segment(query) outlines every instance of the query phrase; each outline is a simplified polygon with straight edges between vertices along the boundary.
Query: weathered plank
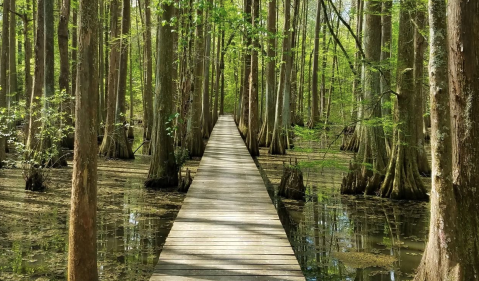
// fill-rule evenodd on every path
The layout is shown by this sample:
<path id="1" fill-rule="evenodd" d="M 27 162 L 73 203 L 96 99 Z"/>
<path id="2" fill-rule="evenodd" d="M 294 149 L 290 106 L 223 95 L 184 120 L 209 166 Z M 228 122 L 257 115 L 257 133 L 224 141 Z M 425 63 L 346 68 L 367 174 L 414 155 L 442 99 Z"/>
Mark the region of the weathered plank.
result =
<path id="1" fill-rule="evenodd" d="M 166 241 L 152 277 L 149 281 L 170 280 L 305 280 L 302 272 L 260 175 L 254 162 L 251 158 L 230 116 L 221 116 L 214 129 L 192 185 Z"/>

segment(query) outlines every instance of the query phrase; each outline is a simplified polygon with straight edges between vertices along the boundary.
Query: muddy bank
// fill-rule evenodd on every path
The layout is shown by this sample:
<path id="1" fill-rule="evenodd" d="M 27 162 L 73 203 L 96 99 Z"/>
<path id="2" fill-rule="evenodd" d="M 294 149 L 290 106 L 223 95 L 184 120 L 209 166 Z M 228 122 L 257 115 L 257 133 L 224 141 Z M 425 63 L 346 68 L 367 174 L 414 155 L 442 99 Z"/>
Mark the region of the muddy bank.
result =
<path id="1" fill-rule="evenodd" d="M 264 178 L 267 177 L 273 201 L 277 206 L 278 212 L 307 280 L 392 280 L 410 280 L 419 264 L 428 234 L 429 212 L 428 202 L 395 201 L 373 197 L 340 195 L 341 181 L 348 169 L 348 164 L 354 154 L 338 151 L 339 144 L 331 143 L 331 138 L 319 138 L 321 141 L 297 141 L 295 148 L 283 156 L 271 156 L 266 149 L 261 149 L 261 156 L 257 159 Z M 281 178 L 283 161 L 289 163 L 290 159 L 299 161 L 304 175 L 304 182 L 307 187 L 307 202 L 282 199 L 277 196 L 277 187 Z M 424 178 L 425 184 L 430 188 L 430 178 Z"/>
<path id="2" fill-rule="evenodd" d="M 149 164 L 149 157 L 139 155 L 135 161 L 113 161 L 99 160 L 98 169 L 99 180 L 98 187 L 98 267 L 100 280 L 147 280 L 151 275 L 163 244 L 185 196 L 183 193 L 149 190 L 142 187 L 147 175 Z M 52 170 L 50 187 L 44 194 L 24 191 L 25 183 L 20 169 L 0 170 L 0 280 L 66 280 L 66 274 L 68 243 L 68 223 L 70 204 L 71 180 L 72 167 L 70 162 L 67 168 Z M 200 161 L 189 161 L 186 166 L 191 170 L 193 178 Z"/>

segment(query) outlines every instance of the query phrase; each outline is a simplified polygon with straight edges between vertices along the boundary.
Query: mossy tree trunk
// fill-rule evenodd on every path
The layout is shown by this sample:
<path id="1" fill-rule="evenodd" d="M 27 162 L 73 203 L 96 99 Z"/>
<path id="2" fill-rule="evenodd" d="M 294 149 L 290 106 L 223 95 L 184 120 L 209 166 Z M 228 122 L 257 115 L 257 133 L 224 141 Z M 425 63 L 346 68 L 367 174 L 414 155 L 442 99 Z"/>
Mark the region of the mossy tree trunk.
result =
<path id="1" fill-rule="evenodd" d="M 442 281 L 453 280 L 457 281 L 476 280 L 479 269 L 479 239 L 478 235 L 479 217 L 477 213 L 478 196 L 477 191 L 479 180 L 479 157 L 477 132 L 479 128 L 479 115 L 473 113 L 479 106 L 478 94 L 479 82 L 477 78 L 479 74 L 479 39 L 477 35 L 479 31 L 479 1 L 450 1 L 447 14 L 448 26 L 446 28 L 446 3 L 441 0 L 429 0 L 430 44 L 430 61 L 429 65 L 430 81 L 431 125 L 432 173 L 431 212 L 429 239 L 422 260 L 415 277 L 415 281 Z"/>
<path id="2" fill-rule="evenodd" d="M 9 45 L 9 31 L 10 5 L 10 1 L 8 0 L 3 2 L 2 27 L 2 42 L 1 51 L 0 74 L 0 111 L 5 112 L 6 114 L 7 106 L 7 98 L 8 86 L 7 71 L 8 67 Z M 6 138 L 0 134 L 0 167 L 2 167 L 3 163 L 6 159 Z M 1 121 L 6 122 L 6 119 Z"/>
<path id="3" fill-rule="evenodd" d="M 415 278 L 416 281 L 476 280 L 479 269 L 479 243 L 477 234 L 479 223 L 477 212 L 477 203 L 479 199 L 477 194 L 479 158 L 477 130 L 478 132 L 479 116 L 473 112 L 479 105 L 478 95 L 479 83 L 477 79 L 479 74 L 478 25 L 479 2 L 455 1 L 449 2 L 449 9 L 447 13 L 448 24 L 446 28 L 446 3 L 440 0 L 429 0 L 429 21 L 431 30 L 429 71 L 430 79 L 431 127 L 432 171 L 431 214 L 428 243 Z M 448 111 L 451 107 L 452 114 Z"/>
<path id="4" fill-rule="evenodd" d="M 343 179 L 343 183 L 341 187 L 341 193 L 346 194 L 362 194 L 360 193 L 372 194 L 380 188 L 387 162 L 387 155 L 382 124 L 378 120 L 381 116 L 381 106 L 377 103 L 380 96 L 380 73 L 367 64 L 377 65 L 380 61 L 381 51 L 381 18 L 380 14 L 382 1 L 372 0 L 365 3 L 365 12 L 366 10 L 365 20 L 364 47 L 366 64 L 363 66 L 364 72 L 364 102 L 361 110 L 364 117 L 372 122 L 365 122 L 359 127 L 360 143 L 358 152 L 354 163 L 350 165 L 350 170 L 347 176 Z"/>
<path id="5" fill-rule="evenodd" d="M 419 200 L 427 199 L 426 190 L 421 180 L 417 163 L 416 134 L 415 128 L 416 124 L 415 109 L 416 97 L 414 85 L 414 44 L 410 44 L 414 39 L 414 27 L 410 12 L 415 9 L 415 0 L 401 0 L 399 27 L 398 54 L 397 73 L 398 73 L 397 104 L 395 111 L 395 120 L 398 124 L 394 134 L 394 141 L 385 179 L 381 187 L 380 196 L 394 199 Z"/>
<path id="6" fill-rule="evenodd" d="M 266 74 L 266 107 L 262 127 L 259 136 L 259 146 L 264 147 L 269 147 L 271 143 L 275 114 L 275 88 L 276 68 L 275 64 L 276 46 L 276 40 L 274 35 L 276 32 L 276 0 L 273 0 L 268 3 L 268 17 L 267 21 L 268 37 L 268 42 Z"/>
<path id="7" fill-rule="evenodd" d="M 158 55 L 161 59 L 157 60 L 156 73 L 156 82 L 154 108 L 154 129 L 152 143 L 152 159 L 147 180 L 145 184 L 147 187 L 160 188 L 178 186 L 178 169 L 175 157 L 175 147 L 173 130 L 174 122 L 174 98 L 176 91 L 176 87 L 174 78 L 175 68 L 175 56 L 171 55 L 171 51 L 174 47 L 174 39 L 172 33 L 174 28 L 171 24 L 159 25 L 159 34 Z M 161 16 L 161 20 L 169 23 L 175 15 L 175 9 L 173 4 L 162 3 L 160 8 L 164 11 Z"/>

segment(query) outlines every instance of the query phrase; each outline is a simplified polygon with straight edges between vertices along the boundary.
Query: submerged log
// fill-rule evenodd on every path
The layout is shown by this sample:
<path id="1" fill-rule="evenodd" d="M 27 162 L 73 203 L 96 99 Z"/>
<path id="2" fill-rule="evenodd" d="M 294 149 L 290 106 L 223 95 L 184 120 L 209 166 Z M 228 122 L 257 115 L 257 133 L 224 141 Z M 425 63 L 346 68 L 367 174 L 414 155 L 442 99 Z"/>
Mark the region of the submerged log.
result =
<path id="1" fill-rule="evenodd" d="M 304 200 L 305 190 L 302 171 L 300 169 L 296 158 L 295 165 L 291 164 L 291 159 L 289 164 L 283 164 L 283 174 L 278 190 L 278 194 L 283 197 L 290 199 L 299 200 Z"/>

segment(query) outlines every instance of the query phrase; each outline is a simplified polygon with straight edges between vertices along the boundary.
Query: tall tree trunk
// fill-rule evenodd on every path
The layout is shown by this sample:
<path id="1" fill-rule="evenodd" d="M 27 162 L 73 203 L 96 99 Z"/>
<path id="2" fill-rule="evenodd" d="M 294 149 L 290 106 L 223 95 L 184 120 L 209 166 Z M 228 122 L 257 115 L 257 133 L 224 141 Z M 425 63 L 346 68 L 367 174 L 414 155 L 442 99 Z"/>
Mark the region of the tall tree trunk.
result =
<path id="1" fill-rule="evenodd" d="M 151 15 L 150 0 L 144 0 L 145 12 L 145 21 L 144 44 L 144 59 L 145 71 L 144 69 L 145 76 L 144 97 L 143 106 L 144 104 L 143 113 L 143 122 L 144 130 L 143 137 L 144 141 L 150 141 L 153 127 L 153 81 L 152 83 L 153 76 L 152 63 L 153 59 L 152 54 L 152 38 L 151 31 L 152 27 L 151 20 Z"/>
<path id="2" fill-rule="evenodd" d="M 30 36 L 29 13 L 24 13 L 22 18 L 24 27 L 23 31 L 24 41 L 24 63 L 25 65 L 24 92 L 26 103 L 26 109 L 30 109 L 31 98 L 32 92 L 32 83 L 31 66 L 30 62 L 32 57 L 32 48 Z M 29 110 L 26 110 L 24 130 L 24 144 L 26 144 L 28 138 L 29 128 L 30 115 Z M 26 9 L 29 10 L 31 9 L 31 4 L 30 0 L 26 0 Z"/>
<path id="3" fill-rule="evenodd" d="M 391 116 L 391 94 L 386 92 L 390 91 L 391 82 L 391 61 L 390 63 L 391 54 L 392 22 L 392 0 L 387 0 L 382 3 L 382 15 L 381 24 L 382 28 L 381 43 L 382 47 L 381 56 L 382 73 L 381 80 L 381 90 L 382 116 L 387 117 Z"/>
<path id="4" fill-rule="evenodd" d="M 60 65 L 59 88 L 61 92 L 64 92 L 67 97 L 71 95 L 69 84 L 70 79 L 69 74 L 69 62 L 68 37 L 68 32 L 70 9 L 70 0 L 63 0 L 62 3 L 59 23 L 58 24 L 58 42 L 60 58 Z M 70 99 L 64 100 L 61 105 L 61 109 L 64 114 L 65 122 L 62 126 L 73 126 L 72 114 L 73 110 L 72 104 Z M 63 141 L 63 145 L 69 148 L 69 149 L 73 149 L 74 143 L 74 134 L 68 134 Z M 77 40 L 77 38 L 73 38 L 73 40 Z"/>
<path id="5" fill-rule="evenodd" d="M 178 169 L 175 158 L 175 145 L 172 130 L 174 119 L 172 118 L 174 106 L 174 98 L 176 91 L 174 77 L 176 70 L 174 66 L 175 62 L 175 56 L 171 56 L 171 52 L 174 48 L 174 40 L 172 34 L 174 27 L 167 24 L 159 26 L 159 41 L 157 54 L 161 59 L 158 60 L 156 67 L 156 77 L 154 121 L 154 130 L 152 142 L 152 159 L 147 180 L 145 186 L 149 187 L 160 188 L 169 187 L 178 185 Z M 161 20 L 168 22 L 175 16 L 174 8 L 173 4 L 162 3 L 160 8 L 164 11 L 161 16 Z"/>
<path id="6" fill-rule="evenodd" d="M 292 20 L 288 14 L 289 28 L 285 30 L 285 35 L 287 40 L 283 57 L 285 66 L 283 98 L 282 117 L 282 121 L 283 131 L 285 143 L 285 148 L 289 149 L 292 145 L 291 140 L 291 117 L 291 101 L 292 97 L 291 96 L 293 84 L 292 83 L 293 78 L 292 77 L 293 63 L 292 44 L 294 40 L 294 35 L 292 31 L 295 27 L 295 26 L 291 24 L 295 22 L 296 11 L 293 11 L 293 16 Z M 289 13 L 291 12 L 287 11 Z"/>
<path id="7" fill-rule="evenodd" d="M 248 123 L 249 117 L 249 80 L 251 69 L 251 56 L 250 47 L 252 43 L 252 32 L 249 28 L 245 27 L 244 42 L 246 47 L 243 54 L 244 58 L 244 65 L 243 76 L 241 77 L 243 86 L 241 94 L 242 94 L 241 110 L 239 124 L 239 130 L 243 138 L 246 138 L 249 125 Z M 244 0 L 244 12 L 245 22 L 251 22 L 251 6 L 252 0 Z"/>
<path id="8" fill-rule="evenodd" d="M 223 55 L 222 49 L 224 42 L 224 31 L 222 31 L 219 35 L 217 40 L 216 59 L 216 70 L 215 91 L 214 89 L 215 97 L 213 110 L 212 127 L 213 128 L 218 119 L 218 113 L 219 99 L 221 95 L 220 93 L 220 89 L 221 77 L 223 71 L 221 63 L 221 59 Z"/>
<path id="9" fill-rule="evenodd" d="M 17 48 L 16 39 L 16 0 L 10 0 L 10 12 L 11 10 L 9 24 L 10 24 L 9 31 L 9 61 L 8 65 L 9 69 L 9 96 L 10 94 L 9 103 L 9 109 L 13 106 L 18 104 L 19 100 L 18 91 L 17 75 L 16 62 L 16 52 Z"/>
<path id="10" fill-rule="evenodd" d="M 275 115 L 275 89 L 276 67 L 275 63 L 276 49 L 276 41 L 275 37 L 276 31 L 276 0 L 273 0 L 268 3 L 268 17 L 267 22 L 268 38 L 268 42 L 267 57 L 268 55 L 266 70 L 266 107 L 264 119 L 259 138 L 259 146 L 264 147 L 269 147 L 271 144 Z"/>
<path id="11" fill-rule="evenodd" d="M 109 158 L 130 159 L 134 157 L 131 147 L 127 140 L 123 122 L 125 117 L 124 114 L 124 91 L 123 94 L 123 100 L 118 101 L 121 97 L 120 86 L 120 51 L 129 52 L 122 49 L 122 39 L 120 39 L 121 29 L 119 22 L 119 18 L 120 9 L 118 0 L 112 0 L 110 8 L 111 30 L 111 40 L 109 79 L 107 106 L 107 120 L 105 126 L 105 131 L 102 144 L 100 148 L 100 154 Z M 123 11 L 128 10 L 122 20 L 122 25 L 126 28 L 127 23 L 123 23 L 125 21 L 129 22 L 129 0 L 125 0 Z M 124 79 L 122 87 L 126 90 L 126 76 Z M 126 74 L 126 68 L 124 65 L 124 74 Z M 126 55 L 122 56 L 127 59 Z"/>
<path id="12" fill-rule="evenodd" d="M 204 152 L 204 147 L 201 129 L 201 104 L 203 73 L 204 68 L 203 63 L 204 46 L 203 41 L 203 30 L 204 20 L 202 7 L 198 7 L 196 12 L 197 18 L 196 23 L 195 46 L 195 53 L 196 53 L 194 65 L 194 84 L 191 98 L 192 102 L 190 110 L 188 129 L 188 149 L 191 157 L 201 157 Z"/>
<path id="13" fill-rule="evenodd" d="M 40 117 L 42 104 L 41 103 L 41 98 L 43 93 L 44 75 L 44 24 L 44 8 L 43 10 L 44 0 L 37 0 L 37 16 L 35 42 L 35 63 L 34 70 L 33 87 L 30 100 L 30 116 L 28 138 L 26 148 L 29 152 L 31 152 L 39 148 L 39 140 L 37 137 L 41 125 L 41 121 Z"/>
<path id="14" fill-rule="evenodd" d="M 432 168 L 431 214 L 429 240 L 415 279 L 416 281 L 431 280 L 443 281 L 450 280 L 464 281 L 469 280 L 476 280 L 479 269 L 479 243 L 477 234 L 479 223 L 479 217 L 476 210 L 479 199 L 477 194 L 479 165 L 478 137 L 476 133 L 479 129 L 479 116 L 473 112 L 479 105 L 478 93 L 479 85 L 478 77 L 479 73 L 479 37 L 479 21 L 477 17 L 479 10 L 479 1 L 450 1 L 447 13 L 448 27 L 446 28 L 446 9 L 444 1 L 429 0 L 429 19 L 431 31 L 430 40 L 430 70 L 431 126 Z M 452 124 L 452 137 L 449 129 Z"/>
<path id="15" fill-rule="evenodd" d="M 71 78 L 72 76 L 71 83 L 71 94 L 74 98 L 76 95 L 76 87 L 77 65 L 77 58 L 78 36 L 78 27 L 77 8 L 73 7 L 72 10 L 72 20 L 73 24 L 72 31 L 72 37 L 71 44 L 72 48 L 71 55 Z M 76 102 L 74 100 L 71 105 L 74 110 Z"/>
<path id="16" fill-rule="evenodd" d="M 2 29 L 2 43 L 0 67 L 0 87 L 1 85 L 0 94 L 0 110 L 7 110 L 8 83 L 7 74 L 8 65 L 9 49 L 9 29 L 10 7 L 10 1 L 8 0 L 3 2 Z M 0 133 L 0 167 L 2 167 L 3 163 L 6 159 L 6 138 Z M 2 122 L 7 122 L 7 120 L 2 120 Z"/>
<path id="17" fill-rule="evenodd" d="M 258 38 L 254 38 L 252 44 L 253 44 L 253 48 L 251 52 L 251 62 L 249 84 L 249 113 L 247 142 L 247 146 L 250 153 L 251 157 L 259 156 L 258 135 L 259 128 L 258 91 L 258 53 L 259 45 Z M 259 0 L 252 0 L 252 21 L 251 21 L 253 29 L 257 28 L 260 22 L 259 15 Z"/>
<path id="18" fill-rule="evenodd" d="M 308 128 L 313 128 L 319 121 L 320 116 L 319 109 L 319 100 L 318 81 L 319 59 L 319 47 L 320 49 L 319 41 L 321 22 L 321 1 L 317 0 L 317 11 L 315 27 L 314 40 L 313 62 L 312 65 L 312 90 L 311 97 L 312 95 L 311 108 L 311 117 L 308 124 Z"/>
<path id="19" fill-rule="evenodd" d="M 209 101 L 210 75 L 210 67 L 211 45 L 211 24 L 209 21 L 209 9 L 212 4 L 212 0 L 208 0 L 209 3 L 207 7 L 205 21 L 206 25 L 205 34 L 207 36 L 202 36 L 202 38 L 205 38 L 205 45 L 204 60 L 203 64 L 204 68 L 203 72 L 204 74 L 203 78 L 202 109 L 202 128 L 203 138 L 209 138 L 211 130 L 210 126 L 211 124 L 210 105 Z"/>
<path id="20" fill-rule="evenodd" d="M 73 164 L 72 189 L 69 231 L 68 274 L 68 281 L 81 280 L 98 280 L 97 266 L 96 227 L 97 193 L 97 155 L 98 151 L 97 138 L 98 68 L 98 0 L 80 0 L 79 11 L 80 15 L 79 26 L 79 33 L 78 68 L 76 98 L 76 119 L 75 136 L 76 141 Z"/>
<path id="21" fill-rule="evenodd" d="M 426 191 L 421 180 L 417 164 L 417 150 L 414 148 L 416 139 L 414 108 L 416 102 L 414 90 L 414 75 L 413 71 L 414 63 L 414 45 L 410 43 L 414 41 L 414 28 L 410 12 L 415 9 L 415 0 L 402 0 L 400 10 L 397 71 L 398 75 L 397 104 L 395 116 L 398 127 L 394 134 L 394 141 L 386 175 L 380 191 L 381 196 L 393 199 L 422 200 L 427 199 Z"/>
<path id="22" fill-rule="evenodd" d="M 384 138 L 383 128 L 381 124 L 365 124 L 360 126 L 360 137 L 361 135 L 359 150 L 354 163 L 350 165 L 350 170 L 347 176 L 343 180 L 341 188 L 341 193 L 346 194 L 362 194 L 360 193 L 372 194 L 379 189 L 387 163 L 387 156 Z M 365 60 L 374 65 L 378 64 L 380 60 L 381 50 L 381 0 L 372 0 L 365 3 L 365 25 L 364 42 Z M 374 106 L 378 99 L 380 90 L 380 73 L 365 63 L 364 68 L 364 104 L 361 109 L 365 118 L 372 119 L 381 117 L 381 107 Z"/>
<path id="23" fill-rule="evenodd" d="M 418 6 L 415 19 L 416 25 L 414 36 L 414 82 L 415 94 L 414 115 L 416 122 L 416 143 L 418 167 L 420 174 L 428 176 L 432 173 L 430 168 L 425 147 L 425 142 L 423 118 L 424 113 L 423 110 L 423 105 L 424 61 L 424 54 L 426 47 L 425 39 L 421 33 L 425 27 L 425 22 L 426 20 L 424 11 L 422 11 L 423 7 Z M 417 5 L 421 5 L 419 1 Z"/>
<path id="24" fill-rule="evenodd" d="M 279 84 L 277 89 L 277 93 L 275 115 L 275 119 L 273 132 L 271 144 L 269 150 L 269 154 L 284 155 L 285 153 L 285 145 L 283 121 L 283 100 L 285 88 L 286 67 L 286 63 L 282 63 L 280 73 Z M 284 17 L 284 26 L 283 35 L 284 33 L 282 52 L 282 61 L 287 63 L 288 59 L 287 56 L 290 49 L 290 39 L 288 36 L 290 28 L 290 18 L 291 0 L 285 0 L 284 5 L 285 10 Z"/>

